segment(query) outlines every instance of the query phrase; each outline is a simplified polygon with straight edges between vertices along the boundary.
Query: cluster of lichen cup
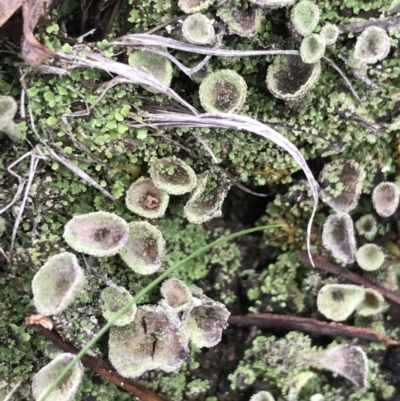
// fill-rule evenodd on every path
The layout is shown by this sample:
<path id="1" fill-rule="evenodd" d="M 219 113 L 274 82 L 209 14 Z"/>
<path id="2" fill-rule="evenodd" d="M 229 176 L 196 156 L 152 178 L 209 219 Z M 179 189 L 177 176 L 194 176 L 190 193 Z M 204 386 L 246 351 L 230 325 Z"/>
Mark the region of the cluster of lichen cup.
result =
<path id="1" fill-rule="evenodd" d="M 229 312 L 224 305 L 209 298 L 196 286 L 189 287 L 179 279 L 173 277 L 163 281 L 160 291 L 163 299 L 156 305 L 134 305 L 115 321 L 110 330 L 109 341 L 109 359 L 117 371 L 124 377 L 135 378 L 150 370 L 176 371 L 186 361 L 189 351 L 189 341 L 198 348 L 215 346 L 221 339 L 223 329 L 227 326 Z M 199 224 L 221 215 L 222 204 L 229 188 L 226 175 L 218 169 L 209 170 L 198 177 L 188 164 L 175 157 L 155 160 L 150 167 L 150 177 L 142 177 L 132 184 L 126 195 L 126 206 L 131 212 L 148 219 L 156 219 L 164 215 L 168 205 L 169 197 L 192 193 L 183 211 L 190 222 Z M 64 227 L 64 239 L 74 251 L 100 258 L 112 257 L 118 254 L 128 267 L 138 274 L 151 275 L 162 269 L 165 247 L 165 241 L 160 230 L 148 221 L 134 221 L 129 223 L 114 213 L 101 211 L 75 216 Z M 80 266 L 77 258 L 72 252 L 63 252 L 49 258 L 33 278 L 32 285 L 34 306 L 39 314 L 47 316 L 60 314 L 76 300 L 85 288 L 85 272 Z M 112 284 L 101 291 L 100 302 L 102 314 L 105 320 L 110 321 L 133 297 L 125 288 Z M 38 398 L 40 394 L 72 359 L 73 355 L 65 353 L 59 356 L 35 375 L 32 386 L 34 398 Z M 49 396 L 48 400 L 69 401 L 74 397 L 82 377 L 82 365 L 78 362 L 64 381 L 62 386 L 58 386 Z"/>

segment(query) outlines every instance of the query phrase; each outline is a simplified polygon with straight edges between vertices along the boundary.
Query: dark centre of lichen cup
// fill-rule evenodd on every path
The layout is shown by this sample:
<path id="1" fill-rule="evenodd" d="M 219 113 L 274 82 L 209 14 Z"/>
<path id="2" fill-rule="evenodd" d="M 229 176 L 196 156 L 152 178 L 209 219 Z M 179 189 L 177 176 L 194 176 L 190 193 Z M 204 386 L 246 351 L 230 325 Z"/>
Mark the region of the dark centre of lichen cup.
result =
<path id="1" fill-rule="evenodd" d="M 343 291 L 339 290 L 333 290 L 331 294 L 332 294 L 332 299 L 337 302 L 340 302 L 344 300 L 344 295 Z"/>
<path id="2" fill-rule="evenodd" d="M 310 64 L 303 63 L 300 58 L 292 57 L 291 59 L 285 60 L 287 64 L 275 72 L 275 78 L 278 84 L 279 91 L 285 94 L 289 94 L 297 92 L 309 79 L 312 74 L 314 66 Z"/>
<path id="3" fill-rule="evenodd" d="M 122 235 L 119 229 L 114 229 L 106 227 L 103 227 L 99 229 L 94 233 L 94 240 L 97 242 L 101 243 L 103 248 L 111 248 L 117 244 L 121 239 Z"/>
<path id="4" fill-rule="evenodd" d="M 110 234 L 111 232 L 109 228 L 104 227 L 99 229 L 95 232 L 94 237 L 95 241 L 99 242 L 103 242 Z"/>
<path id="5" fill-rule="evenodd" d="M 372 294 L 367 292 L 365 295 L 364 299 L 364 303 L 367 307 L 375 309 L 376 308 L 379 306 L 379 302 L 376 296 Z"/>

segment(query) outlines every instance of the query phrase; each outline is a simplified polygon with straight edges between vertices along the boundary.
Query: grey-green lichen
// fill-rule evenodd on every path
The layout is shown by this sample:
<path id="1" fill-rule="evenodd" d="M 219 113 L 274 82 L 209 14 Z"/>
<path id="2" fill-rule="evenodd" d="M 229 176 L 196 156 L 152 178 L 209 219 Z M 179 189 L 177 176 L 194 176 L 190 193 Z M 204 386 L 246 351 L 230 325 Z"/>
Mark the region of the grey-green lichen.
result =
<path id="1" fill-rule="evenodd" d="M 32 393 L 34 398 L 38 399 L 41 394 L 58 376 L 67 365 L 72 361 L 75 356 L 74 354 L 66 353 L 61 354 L 44 367 L 34 376 L 32 384 Z M 65 377 L 61 383 L 55 388 L 47 398 L 50 401 L 71 401 L 73 400 L 78 387 L 82 381 L 83 369 L 81 362 L 79 360 Z"/>
<path id="2" fill-rule="evenodd" d="M 291 21 L 298 32 L 300 34 L 303 36 L 307 36 L 311 34 L 314 30 L 318 24 L 320 17 L 320 10 L 318 6 L 314 2 L 307 0 L 301 0 L 292 8 L 291 13 Z"/>
<path id="3" fill-rule="evenodd" d="M 8 135 L 12 140 L 17 142 L 25 139 L 25 135 L 14 122 L 13 120 L 17 111 L 18 106 L 14 98 L 10 96 L 0 96 L 0 131 Z"/>
<path id="4" fill-rule="evenodd" d="M 313 90 L 318 83 L 321 71 L 321 66 L 319 62 L 312 64 L 306 64 L 297 56 L 288 56 L 281 59 L 276 58 L 273 63 L 269 66 L 266 80 L 267 86 L 274 96 L 280 99 L 293 103 L 297 103 L 303 99 L 307 94 Z"/>
<path id="5" fill-rule="evenodd" d="M 210 45 L 214 43 L 215 37 L 215 32 L 213 22 L 206 16 L 200 13 L 196 13 L 188 16 L 184 21 L 182 25 L 182 33 L 184 37 L 189 43 L 199 45 Z"/>
<path id="6" fill-rule="evenodd" d="M 235 371 L 229 377 L 233 388 L 245 390 L 260 382 L 268 383 L 268 387 L 275 399 L 287 399 L 295 379 L 300 373 L 309 371 L 310 366 L 302 366 L 298 358 L 302 355 L 323 352 L 323 350 L 312 345 L 309 337 L 300 333 L 292 332 L 281 338 L 270 335 L 264 336 L 257 336 L 253 341 L 251 347 L 247 348 L 243 357 Z M 307 401 L 314 395 L 319 393 L 324 395 L 324 401 L 333 401 L 350 399 L 354 401 L 376 400 L 378 396 L 387 399 L 393 394 L 394 388 L 385 382 L 385 375 L 380 372 L 379 364 L 369 358 L 369 354 L 376 354 L 377 350 L 384 351 L 385 346 L 373 344 L 369 345 L 365 344 L 363 348 L 367 351 L 368 376 L 375 379 L 369 381 L 368 387 L 357 389 L 351 381 L 338 377 L 333 381 L 330 374 L 322 370 L 307 381 L 300 391 L 298 400 Z M 339 339 L 335 342 L 331 343 L 325 352 L 330 352 L 342 344 L 342 349 L 346 351 L 347 340 Z"/>
<path id="7" fill-rule="evenodd" d="M 186 217 L 190 223 L 196 224 L 200 224 L 222 215 L 222 206 L 229 189 L 228 179 L 225 173 L 218 169 L 213 169 L 201 174 L 198 178 L 198 184 L 196 188 L 185 206 L 184 211 Z"/>
<path id="8" fill-rule="evenodd" d="M 303 62 L 309 64 L 313 64 L 319 61 L 325 54 L 326 42 L 324 38 L 321 35 L 312 33 L 312 34 L 305 36 L 302 41 L 300 48 L 300 55 Z"/>
<path id="9" fill-rule="evenodd" d="M 75 216 L 65 225 L 63 237 L 70 247 L 76 251 L 81 252 L 98 257 L 104 257 L 116 255 L 126 243 L 128 239 L 128 223 L 116 214 L 105 212 L 94 212 Z"/>
<path id="10" fill-rule="evenodd" d="M 364 270 L 369 271 L 373 271 L 379 269 L 383 264 L 385 260 L 385 256 L 383 250 L 378 245 L 371 243 L 367 243 L 362 246 L 357 250 L 356 255 L 356 260 L 359 266 Z"/>
<path id="11" fill-rule="evenodd" d="M 100 297 L 102 313 L 104 318 L 108 321 L 112 319 L 118 311 L 128 303 L 133 298 L 131 294 L 125 289 L 121 287 L 114 288 L 112 287 L 108 287 L 102 290 Z M 130 323 L 134 320 L 137 309 L 136 305 L 134 305 L 113 323 L 113 324 L 117 326 L 124 326 Z"/>
<path id="12" fill-rule="evenodd" d="M 229 0 L 217 12 L 217 14 L 224 23 L 226 23 L 231 34 L 236 34 L 243 37 L 251 37 L 257 34 L 260 30 L 264 17 L 261 9 L 257 7 L 240 8 L 240 7 L 235 0 Z"/>
<path id="13" fill-rule="evenodd" d="M 320 32 L 321 37 L 322 36 L 325 41 L 326 45 L 331 46 L 335 44 L 337 40 L 340 33 L 340 30 L 336 25 L 328 23 L 323 26 Z"/>
<path id="14" fill-rule="evenodd" d="M 357 39 L 354 51 L 354 58 L 357 60 L 367 64 L 373 64 L 377 62 L 386 58 L 389 53 L 390 49 L 390 39 L 388 35 L 385 30 L 379 27 L 371 26 L 366 28 Z"/>
<path id="15" fill-rule="evenodd" d="M 174 156 L 156 160 L 152 163 L 149 172 L 155 186 L 171 195 L 181 195 L 191 191 L 196 187 L 197 181 L 197 176 L 190 166 L 182 160 Z"/>
<path id="16" fill-rule="evenodd" d="M 246 100 L 247 90 L 247 86 L 245 81 L 236 71 L 225 69 L 223 70 L 215 71 L 207 76 L 200 85 L 199 92 L 200 103 L 206 111 L 211 112 L 238 113 L 243 107 Z"/>
<path id="17" fill-rule="evenodd" d="M 348 160 L 338 159 L 326 164 L 319 175 L 320 191 L 320 195 L 323 201 L 332 207 L 335 211 L 347 213 L 351 211 L 356 207 L 362 190 L 366 174 L 364 169 L 360 164 L 353 160 Z"/>
<path id="18" fill-rule="evenodd" d="M 132 66 L 137 68 L 149 74 L 156 79 L 162 83 L 167 86 L 171 86 L 173 68 L 172 67 L 171 61 L 161 55 L 157 54 L 147 51 L 138 50 L 130 54 L 128 58 L 128 63 Z M 155 90 L 146 86 L 147 90 L 153 91 Z"/>
<path id="19" fill-rule="evenodd" d="M 134 271 L 139 274 L 149 275 L 154 273 L 161 268 L 165 250 L 165 241 L 159 229 L 147 222 L 133 222 L 129 224 L 129 234 L 128 241 L 119 253 L 123 261 Z"/>
<path id="20" fill-rule="evenodd" d="M 198 13 L 205 10 L 211 6 L 213 4 L 214 0 L 179 0 L 178 3 L 179 8 L 184 12 L 188 14 Z"/>
<path id="21" fill-rule="evenodd" d="M 160 306 L 148 305 L 138 307 L 135 319 L 131 324 L 122 327 L 114 326 L 110 329 L 109 346 L 109 359 L 117 371 L 125 377 L 132 378 L 137 377 L 149 370 L 160 369 L 167 372 L 177 371 L 185 360 L 188 351 L 187 346 L 187 342 L 180 328 L 181 323 L 175 311 L 171 308 L 167 308 Z"/>
<path id="22" fill-rule="evenodd" d="M 47 260 L 45 264 L 41 267 L 32 280 L 32 285 L 33 299 L 35 307 L 40 314 L 47 315 L 53 315 L 58 314 L 68 307 L 80 294 L 83 289 L 85 281 L 85 276 L 83 271 L 79 264 L 75 255 L 68 252 L 64 252 L 53 256 Z"/>
<path id="23" fill-rule="evenodd" d="M 161 217 L 164 215 L 169 203 L 169 195 L 163 190 L 156 187 L 150 178 L 141 177 L 130 186 L 126 194 L 125 201 L 127 207 L 130 211 L 143 217 L 152 219 Z"/>
<path id="24" fill-rule="evenodd" d="M 348 264 L 355 261 L 356 244 L 353 221 L 347 213 L 336 213 L 328 216 L 323 226 L 322 239 L 324 245 L 336 259 Z"/>

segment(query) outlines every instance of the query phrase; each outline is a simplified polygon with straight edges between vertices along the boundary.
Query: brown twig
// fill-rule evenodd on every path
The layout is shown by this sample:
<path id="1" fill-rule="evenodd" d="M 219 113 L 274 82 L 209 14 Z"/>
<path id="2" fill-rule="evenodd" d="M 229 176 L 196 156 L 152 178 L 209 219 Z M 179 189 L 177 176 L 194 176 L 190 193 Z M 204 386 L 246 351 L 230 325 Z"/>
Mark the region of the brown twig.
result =
<path id="1" fill-rule="evenodd" d="M 335 323 L 323 322 L 315 319 L 286 315 L 279 315 L 267 313 L 262 313 L 258 314 L 236 315 L 231 315 L 228 320 L 229 325 L 255 326 L 262 328 L 271 328 L 289 330 L 296 330 L 313 334 L 328 336 L 341 336 L 349 338 L 357 338 L 370 341 L 382 343 L 386 345 L 400 345 L 397 341 L 391 339 L 384 336 L 379 332 L 373 329 L 361 327 L 357 327 Z"/>
<path id="2" fill-rule="evenodd" d="M 392 28 L 400 28 L 400 16 L 396 16 L 394 17 L 390 17 L 371 21 L 371 20 L 360 22 L 350 23 L 342 25 L 339 25 L 339 29 L 343 32 L 360 32 L 371 26 L 376 26 L 381 28 L 385 30 Z"/>
<path id="3" fill-rule="evenodd" d="M 137 397 L 143 401 L 166 401 L 165 399 L 136 382 L 125 378 L 110 369 L 103 360 L 89 355 L 84 355 L 81 360 L 82 364 L 95 372 L 105 379 L 111 382 Z M 80 351 L 71 344 L 63 340 L 55 330 L 49 330 L 41 325 L 35 324 L 31 326 L 36 330 L 36 332 L 50 341 L 61 350 L 69 353 L 76 354 Z"/>
<path id="4" fill-rule="evenodd" d="M 392 291 L 369 280 L 359 276 L 356 274 L 344 269 L 343 268 L 328 261 L 323 259 L 317 258 L 313 256 L 313 261 L 316 268 L 320 269 L 335 275 L 340 276 L 345 279 L 355 284 L 367 287 L 372 289 L 378 292 L 382 295 L 387 299 L 400 306 L 400 296 Z M 301 262 L 312 265 L 307 253 L 303 251 L 298 253 L 298 258 Z"/>

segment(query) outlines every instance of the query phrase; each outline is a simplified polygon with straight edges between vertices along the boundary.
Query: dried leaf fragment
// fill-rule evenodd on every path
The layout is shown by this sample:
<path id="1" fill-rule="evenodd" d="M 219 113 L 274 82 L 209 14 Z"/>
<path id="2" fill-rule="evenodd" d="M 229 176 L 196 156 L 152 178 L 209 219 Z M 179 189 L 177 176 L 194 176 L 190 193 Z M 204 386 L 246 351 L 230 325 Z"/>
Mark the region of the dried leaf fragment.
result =
<path id="1" fill-rule="evenodd" d="M 23 25 L 24 39 L 22 47 L 22 55 L 25 61 L 32 66 L 37 66 L 41 64 L 50 56 L 52 52 L 35 38 L 33 31 L 40 17 L 46 14 L 52 0 L 27 0 L 22 3 L 23 17 Z"/>
<path id="2" fill-rule="evenodd" d="M 40 325 L 47 329 L 51 331 L 53 328 L 53 321 L 50 317 L 42 315 L 43 314 L 34 314 L 36 315 L 31 315 L 26 317 L 25 320 L 25 326 L 36 325 Z"/>

